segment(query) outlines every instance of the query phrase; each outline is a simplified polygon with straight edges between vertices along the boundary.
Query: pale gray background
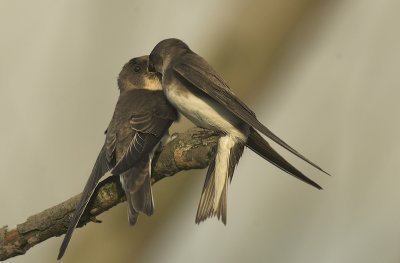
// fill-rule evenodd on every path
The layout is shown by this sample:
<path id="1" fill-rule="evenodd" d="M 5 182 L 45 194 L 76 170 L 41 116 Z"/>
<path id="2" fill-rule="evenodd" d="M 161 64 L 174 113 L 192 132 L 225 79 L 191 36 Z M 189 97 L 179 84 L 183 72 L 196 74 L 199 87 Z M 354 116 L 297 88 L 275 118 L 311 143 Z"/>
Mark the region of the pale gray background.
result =
<path id="1" fill-rule="evenodd" d="M 289 0 L 250 1 L 244 0 L 162 1 L 31 1 L 0 0 L 0 165 L 1 169 L 0 198 L 0 224 L 12 226 L 23 221 L 29 216 L 81 192 L 104 138 L 103 133 L 110 119 L 118 95 L 116 77 L 123 64 L 131 58 L 149 53 L 157 42 L 167 37 L 180 37 L 213 65 L 230 84 L 233 90 L 256 111 L 259 119 L 294 147 L 334 175 L 329 178 L 277 147 L 290 160 L 324 187 L 325 191 L 318 191 L 290 177 L 247 150 L 238 166 L 229 193 L 228 225 L 225 227 L 214 219 L 198 226 L 193 223 L 205 172 L 185 173 L 163 181 L 155 186 L 156 211 L 152 218 L 142 217 L 133 229 L 127 225 L 125 204 L 120 205 L 99 218 L 105 221 L 100 225 L 91 224 L 75 232 L 63 262 L 271 262 L 394 263 L 400 261 L 400 182 L 398 165 L 400 152 L 399 133 L 400 36 L 398 31 L 400 2 L 396 0 L 333 1 Z M 54 262 L 61 242 L 60 237 L 51 239 L 33 248 L 25 255 L 12 259 L 7 262 Z M 187 123 L 174 128 L 181 131 Z"/>

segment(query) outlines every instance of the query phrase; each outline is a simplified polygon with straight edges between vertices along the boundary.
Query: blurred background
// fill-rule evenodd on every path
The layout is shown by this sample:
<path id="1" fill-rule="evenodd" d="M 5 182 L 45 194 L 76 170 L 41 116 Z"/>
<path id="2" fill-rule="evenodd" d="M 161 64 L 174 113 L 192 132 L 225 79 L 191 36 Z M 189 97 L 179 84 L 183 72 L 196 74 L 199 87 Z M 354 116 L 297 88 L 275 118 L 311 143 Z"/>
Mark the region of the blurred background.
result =
<path id="1" fill-rule="evenodd" d="M 186 172 L 162 181 L 154 187 L 156 211 L 153 217 L 141 217 L 135 227 L 128 227 L 125 204 L 121 204 L 100 217 L 102 224 L 91 224 L 75 232 L 63 262 L 297 262 L 388 263 L 400 261 L 400 181 L 398 165 L 400 153 L 399 132 L 400 37 L 398 33 L 400 1 L 394 0 L 335 1 L 291 0 L 250 1 L 246 0 L 158 1 L 36 1 L 0 0 L 0 7 L 0 187 L 0 225 L 13 226 L 24 221 L 29 216 L 68 199 L 82 190 L 104 138 L 103 132 L 111 118 L 118 95 L 116 79 L 120 69 L 130 58 L 149 53 L 160 40 L 170 37 L 180 38 L 212 64 L 236 93 L 255 111 L 262 122 L 296 149 L 331 173 L 332 178 L 322 174 L 275 145 L 277 150 L 300 169 L 323 186 L 325 190 L 319 191 L 287 175 L 246 149 L 229 189 L 228 202 L 228 225 L 224 226 L 214 218 L 196 226 L 194 220 L 206 170 Z M 8 262 L 55 262 L 62 237 L 50 239 Z M 183 119 L 173 130 L 182 131 L 191 125 Z"/>

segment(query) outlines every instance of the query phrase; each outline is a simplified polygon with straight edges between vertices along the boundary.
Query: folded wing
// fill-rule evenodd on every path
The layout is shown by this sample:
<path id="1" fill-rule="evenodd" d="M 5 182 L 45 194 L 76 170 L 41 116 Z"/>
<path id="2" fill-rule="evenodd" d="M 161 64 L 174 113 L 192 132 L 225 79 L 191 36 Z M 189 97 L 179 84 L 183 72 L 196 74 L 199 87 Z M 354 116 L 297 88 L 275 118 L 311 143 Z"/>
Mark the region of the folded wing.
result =
<path id="1" fill-rule="evenodd" d="M 85 186 L 79 202 L 76 208 L 75 212 L 65 236 L 61 246 L 59 252 L 57 259 L 60 259 L 64 254 L 70 240 L 72 236 L 72 234 L 78 223 L 91 197 L 102 176 L 104 176 L 111 168 L 115 164 L 112 163 L 113 159 L 109 157 L 113 154 L 107 154 L 107 148 L 105 144 L 101 150 L 96 161 L 90 176 Z"/>
<path id="2" fill-rule="evenodd" d="M 278 144 L 295 155 L 326 174 L 328 173 L 302 155 L 282 140 L 261 123 L 257 119 L 254 113 L 238 98 L 234 94 L 223 80 L 211 67 L 205 60 L 196 54 L 192 53 L 185 55 L 184 59 L 173 67 L 176 74 L 194 86 L 208 95 L 245 122 L 255 129 L 259 131 Z"/>

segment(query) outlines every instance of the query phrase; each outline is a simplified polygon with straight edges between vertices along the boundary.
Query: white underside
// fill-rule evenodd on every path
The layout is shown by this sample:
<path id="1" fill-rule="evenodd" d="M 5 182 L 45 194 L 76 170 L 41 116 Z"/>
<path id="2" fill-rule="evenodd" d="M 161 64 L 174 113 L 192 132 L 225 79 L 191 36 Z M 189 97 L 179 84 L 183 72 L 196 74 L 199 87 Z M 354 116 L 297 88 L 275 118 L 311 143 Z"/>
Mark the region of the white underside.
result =
<path id="1" fill-rule="evenodd" d="M 223 107 L 212 100 L 204 96 L 197 96 L 192 93 L 187 92 L 186 88 L 178 84 L 174 85 L 169 85 L 165 91 L 167 99 L 186 117 L 199 127 L 222 131 L 227 135 L 222 137 L 221 137 L 218 143 L 218 150 L 216 155 L 215 172 L 215 182 L 214 211 L 216 211 L 218 207 L 224 187 L 227 186 L 229 161 L 231 149 L 238 141 L 245 142 L 249 133 L 248 126 L 242 125 L 242 121 Z M 238 127 L 244 127 L 243 130 L 239 130 Z M 234 124 L 240 124 L 235 126 Z"/>
<path id="2" fill-rule="evenodd" d="M 236 141 L 235 139 L 228 135 L 227 135 L 220 138 L 218 144 L 218 150 L 216 155 L 215 164 L 215 179 L 214 184 L 215 184 L 214 207 L 214 211 L 216 211 L 219 205 L 220 200 L 222 196 L 222 193 L 225 187 L 227 187 L 228 177 L 229 160 L 231 149 L 235 145 Z"/>
<path id="3" fill-rule="evenodd" d="M 248 134 L 248 129 L 241 131 L 231 123 L 238 124 L 243 123 L 240 119 L 213 100 L 202 96 L 197 96 L 189 92 L 185 88 L 178 84 L 179 85 L 169 85 L 165 91 L 166 97 L 179 111 L 181 113 L 195 124 L 200 127 L 209 129 L 222 131 L 239 141 L 246 141 Z"/>

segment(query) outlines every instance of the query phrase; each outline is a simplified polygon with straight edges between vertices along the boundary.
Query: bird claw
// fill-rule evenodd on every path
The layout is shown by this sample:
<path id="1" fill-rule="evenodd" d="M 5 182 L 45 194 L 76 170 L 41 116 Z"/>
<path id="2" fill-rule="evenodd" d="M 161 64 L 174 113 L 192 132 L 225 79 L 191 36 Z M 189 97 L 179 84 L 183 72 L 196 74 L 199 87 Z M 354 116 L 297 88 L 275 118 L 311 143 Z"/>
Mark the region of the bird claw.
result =
<path id="1" fill-rule="evenodd" d="M 179 133 L 174 132 L 176 133 L 171 134 L 168 139 L 167 142 L 168 143 L 176 139 L 179 135 Z"/>
<path id="2" fill-rule="evenodd" d="M 167 144 L 168 144 L 176 139 L 179 135 L 179 133 L 173 133 L 173 134 L 165 136 L 165 138 L 159 146 L 158 148 L 158 152 L 161 152 Z"/>
<path id="3" fill-rule="evenodd" d="M 97 219 L 95 216 L 91 216 L 89 219 L 91 222 L 96 223 L 102 223 L 102 221 Z"/>

